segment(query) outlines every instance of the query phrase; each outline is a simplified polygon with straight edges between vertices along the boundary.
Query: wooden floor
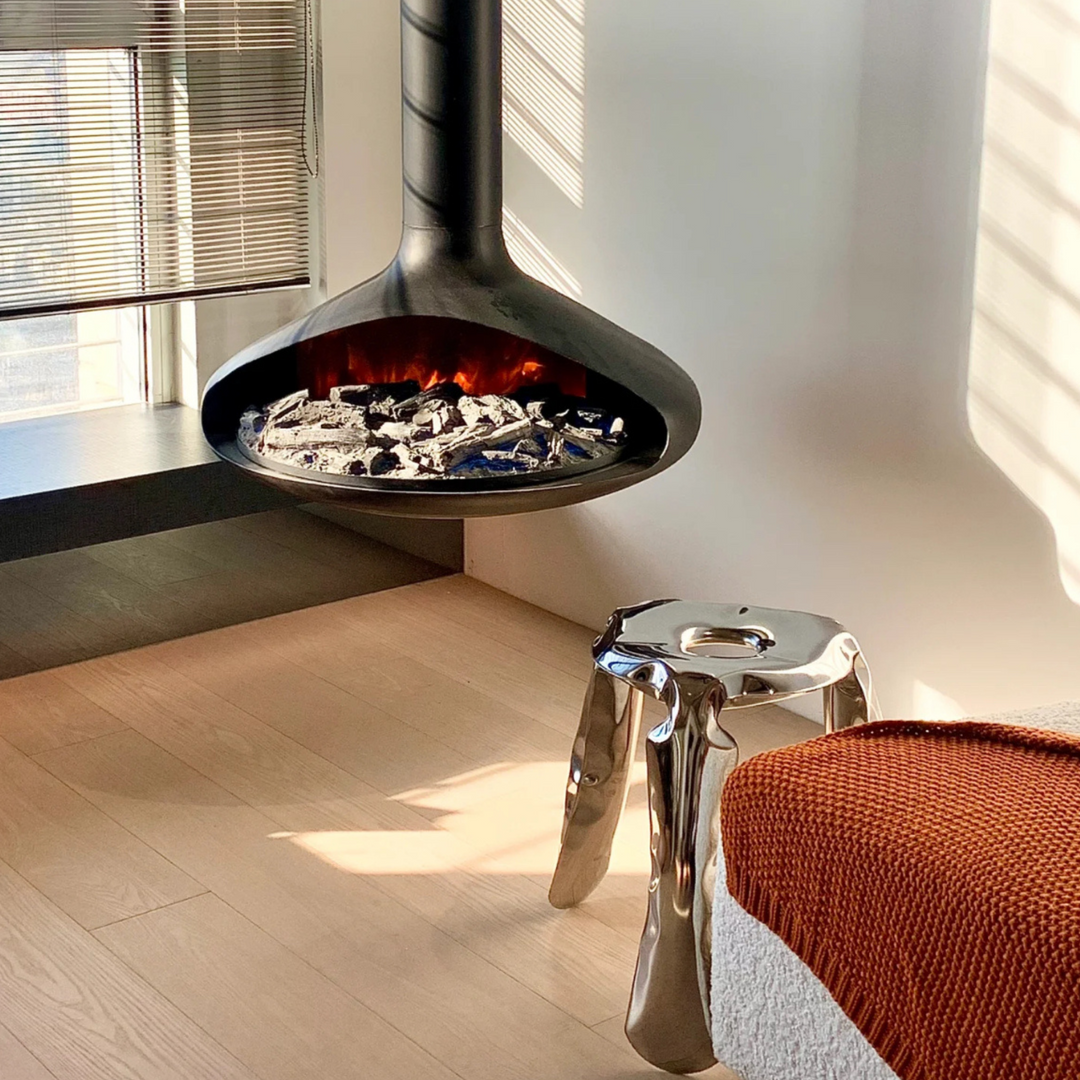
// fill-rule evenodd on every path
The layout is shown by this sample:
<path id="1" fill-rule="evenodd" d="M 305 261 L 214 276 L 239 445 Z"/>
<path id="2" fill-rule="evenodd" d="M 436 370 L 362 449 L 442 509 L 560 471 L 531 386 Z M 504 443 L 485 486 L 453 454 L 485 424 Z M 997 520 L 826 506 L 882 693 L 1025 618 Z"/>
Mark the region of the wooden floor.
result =
<path id="1" fill-rule="evenodd" d="M 607 881 L 581 909 L 557 913 L 544 898 L 557 847 L 566 763 L 589 668 L 590 632 L 460 576 L 451 575 L 0 681 L 0 1076 L 5 1080 L 398 1080 L 626 1080 L 658 1074 L 633 1055 L 620 1030 L 644 911 L 648 843 L 643 776 L 638 773 Z M 778 709 L 742 714 L 738 734 L 753 750 L 806 737 L 816 727 Z"/>

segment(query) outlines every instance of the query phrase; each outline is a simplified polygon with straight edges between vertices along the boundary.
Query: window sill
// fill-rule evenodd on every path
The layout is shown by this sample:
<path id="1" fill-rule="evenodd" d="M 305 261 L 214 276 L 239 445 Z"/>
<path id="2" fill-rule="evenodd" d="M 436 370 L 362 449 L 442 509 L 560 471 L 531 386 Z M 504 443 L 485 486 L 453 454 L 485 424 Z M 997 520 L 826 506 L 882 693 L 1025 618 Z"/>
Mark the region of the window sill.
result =
<path id="1" fill-rule="evenodd" d="M 203 439 L 197 410 L 180 405 L 146 406 L 136 404 L 0 424 L 0 562 L 296 504 L 292 498 L 256 482 L 215 457 Z"/>

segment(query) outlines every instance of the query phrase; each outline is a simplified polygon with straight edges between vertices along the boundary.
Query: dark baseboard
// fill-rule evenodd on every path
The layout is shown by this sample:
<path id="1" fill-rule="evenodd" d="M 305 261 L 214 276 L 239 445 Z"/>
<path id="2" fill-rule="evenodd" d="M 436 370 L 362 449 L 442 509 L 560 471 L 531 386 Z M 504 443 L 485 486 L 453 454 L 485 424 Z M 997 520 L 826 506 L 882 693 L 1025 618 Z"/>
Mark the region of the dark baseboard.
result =
<path id="1" fill-rule="evenodd" d="M 293 505 L 296 501 L 263 485 L 246 480 L 238 471 L 222 462 L 208 464 L 0 501 L 0 561 L 19 559 Z"/>
<path id="2" fill-rule="evenodd" d="M 331 503 L 303 504 L 304 510 L 388 545 L 449 569 L 459 572 L 464 569 L 464 524 L 462 520 L 441 520 L 395 517 L 368 513 Z"/>

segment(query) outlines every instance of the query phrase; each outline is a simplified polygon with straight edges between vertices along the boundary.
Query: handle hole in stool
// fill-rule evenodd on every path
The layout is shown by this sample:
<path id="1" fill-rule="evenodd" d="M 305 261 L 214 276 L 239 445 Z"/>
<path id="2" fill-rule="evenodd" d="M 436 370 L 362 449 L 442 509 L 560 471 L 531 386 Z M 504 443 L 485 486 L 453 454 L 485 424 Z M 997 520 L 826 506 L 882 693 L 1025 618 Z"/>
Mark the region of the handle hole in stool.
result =
<path id="1" fill-rule="evenodd" d="M 775 644 L 768 632 L 760 629 L 744 628 L 740 629 L 696 626 L 683 630 L 680 636 L 680 648 L 683 653 L 719 659 L 746 659 L 761 655 L 766 649 Z"/>

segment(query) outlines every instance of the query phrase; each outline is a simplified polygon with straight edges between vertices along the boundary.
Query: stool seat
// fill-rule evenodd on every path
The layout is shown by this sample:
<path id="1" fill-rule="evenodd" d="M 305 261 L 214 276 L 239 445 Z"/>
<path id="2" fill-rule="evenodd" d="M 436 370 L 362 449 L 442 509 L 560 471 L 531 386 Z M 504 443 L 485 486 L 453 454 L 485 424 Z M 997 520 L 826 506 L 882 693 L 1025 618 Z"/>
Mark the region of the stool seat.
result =
<path id="1" fill-rule="evenodd" d="M 647 682 L 659 692 L 671 676 L 687 675 L 712 679 L 722 687 L 726 709 L 777 702 L 828 687 L 837 681 L 838 672 L 848 673 L 859 650 L 854 638 L 832 619 L 807 613 L 734 605 L 662 600 L 617 610 L 594 650 L 594 662 L 613 675 L 637 684 Z"/>
<path id="2" fill-rule="evenodd" d="M 665 702 L 670 712 L 646 739 L 650 815 L 653 828 L 648 918 L 641 942 L 626 1029 L 632 1046 L 651 1063 L 675 1072 L 699 1071 L 714 1064 L 710 1031 L 709 974 L 711 910 L 719 840 L 718 806 L 722 784 L 739 759 L 736 742 L 721 725 L 723 710 L 773 704 L 815 691 L 823 691 L 825 727 L 831 732 L 869 719 L 869 674 L 855 638 L 833 619 L 805 613 L 739 605 L 660 600 L 616 610 L 593 648 L 594 667 L 572 753 L 560 853 L 548 896 L 554 907 L 567 908 L 583 901 L 607 874 L 614 834 L 626 800 L 645 692 Z"/>

